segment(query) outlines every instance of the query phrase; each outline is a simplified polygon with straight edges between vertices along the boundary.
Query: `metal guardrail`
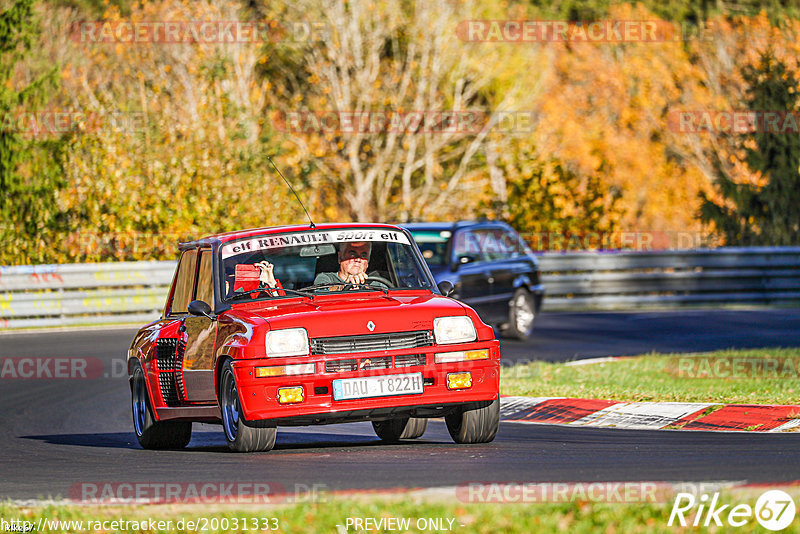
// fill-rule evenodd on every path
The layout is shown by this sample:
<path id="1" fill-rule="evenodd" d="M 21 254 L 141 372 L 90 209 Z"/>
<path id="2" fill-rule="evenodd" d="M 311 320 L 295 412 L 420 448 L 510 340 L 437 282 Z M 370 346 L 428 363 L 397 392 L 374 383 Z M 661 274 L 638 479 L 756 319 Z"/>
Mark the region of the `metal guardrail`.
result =
<path id="1" fill-rule="evenodd" d="M 545 291 L 544 310 L 601 310 L 731 304 L 800 304 L 800 247 L 759 248 L 722 248 L 717 249 L 603 253 L 599 252 L 549 253 L 539 257 Z M 175 266 L 174 261 L 0 267 L 0 329 L 12 328 L 129 322 L 143 323 L 157 318 L 162 311 Z"/>
<path id="2" fill-rule="evenodd" d="M 741 248 L 728 247 L 713 249 L 655 251 L 649 252 L 584 253 L 547 254 L 540 257 L 540 268 L 546 291 L 543 310 L 566 310 L 589 309 L 601 310 L 676 307 L 699 305 L 748 304 L 772 305 L 800 303 L 800 247 L 763 247 Z"/>
<path id="3" fill-rule="evenodd" d="M 163 309 L 168 288 L 173 276 L 176 262 L 172 261 L 132 262 L 0 267 L 0 328 L 21 328 L 35 326 L 55 326 L 125 322 L 146 322 L 157 318 Z"/>

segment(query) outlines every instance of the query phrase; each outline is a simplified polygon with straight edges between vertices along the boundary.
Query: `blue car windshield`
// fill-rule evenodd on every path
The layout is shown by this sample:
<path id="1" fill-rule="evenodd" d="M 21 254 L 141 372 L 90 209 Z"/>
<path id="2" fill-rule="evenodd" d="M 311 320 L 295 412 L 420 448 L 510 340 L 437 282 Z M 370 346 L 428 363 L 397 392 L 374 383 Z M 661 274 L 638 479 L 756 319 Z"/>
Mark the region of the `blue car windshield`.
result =
<path id="1" fill-rule="evenodd" d="M 439 231 L 437 230 L 413 230 L 412 234 L 425 260 L 429 265 L 436 266 L 443 266 L 448 265 L 449 261 L 447 250 L 448 242 L 451 238 L 452 232 L 448 230 Z"/>

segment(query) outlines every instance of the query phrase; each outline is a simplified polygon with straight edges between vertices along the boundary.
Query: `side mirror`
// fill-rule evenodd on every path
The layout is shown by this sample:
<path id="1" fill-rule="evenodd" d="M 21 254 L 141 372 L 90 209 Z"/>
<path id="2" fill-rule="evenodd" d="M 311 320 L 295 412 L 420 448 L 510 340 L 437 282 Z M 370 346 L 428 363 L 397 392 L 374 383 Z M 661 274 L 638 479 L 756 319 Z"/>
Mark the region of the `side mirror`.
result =
<path id="1" fill-rule="evenodd" d="M 476 257 L 469 255 L 462 255 L 457 258 L 455 263 L 451 267 L 451 269 L 454 273 L 462 265 L 476 261 Z"/>
<path id="2" fill-rule="evenodd" d="M 213 320 L 213 316 L 211 314 L 211 310 L 210 305 L 203 301 L 199 300 L 195 300 L 190 302 L 188 306 L 188 311 L 191 315 L 198 316 L 204 316 L 208 318 Z"/>
<path id="3" fill-rule="evenodd" d="M 447 280 L 442 280 L 437 286 L 440 292 L 446 297 L 452 294 L 454 287 L 451 282 Z"/>

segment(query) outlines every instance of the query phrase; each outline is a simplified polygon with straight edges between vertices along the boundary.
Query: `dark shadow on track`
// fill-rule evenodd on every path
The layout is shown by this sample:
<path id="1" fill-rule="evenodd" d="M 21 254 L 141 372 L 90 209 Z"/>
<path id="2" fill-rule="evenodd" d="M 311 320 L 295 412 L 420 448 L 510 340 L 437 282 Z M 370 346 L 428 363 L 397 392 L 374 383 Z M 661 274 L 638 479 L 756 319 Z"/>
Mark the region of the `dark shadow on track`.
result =
<path id="1" fill-rule="evenodd" d="M 405 440 L 392 444 L 384 443 L 376 437 L 352 434 L 279 431 L 277 442 L 273 450 L 277 451 L 336 449 L 355 447 L 406 446 L 424 444 L 437 444 L 437 442 L 423 439 Z M 20 438 L 40 441 L 53 445 L 82 446 L 96 448 L 125 449 L 141 449 L 133 432 L 115 433 L 56 434 L 20 436 Z M 191 452 L 230 452 L 221 432 L 194 432 L 190 443 L 184 451 Z"/>
<path id="2" fill-rule="evenodd" d="M 21 439 L 37 440 L 48 444 L 78 446 L 119 449 L 136 449 L 141 448 L 137 443 L 135 434 L 128 432 L 123 432 L 119 433 L 96 433 L 74 434 L 58 434 L 42 435 L 20 436 Z"/>

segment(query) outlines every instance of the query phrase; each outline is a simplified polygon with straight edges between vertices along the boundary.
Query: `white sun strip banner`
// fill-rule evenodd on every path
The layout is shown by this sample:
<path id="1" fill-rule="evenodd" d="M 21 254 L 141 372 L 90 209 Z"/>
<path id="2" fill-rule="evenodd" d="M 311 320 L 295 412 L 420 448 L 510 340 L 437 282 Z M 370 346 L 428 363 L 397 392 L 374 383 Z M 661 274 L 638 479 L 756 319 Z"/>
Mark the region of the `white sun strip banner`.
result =
<path id="1" fill-rule="evenodd" d="M 250 239 L 240 240 L 223 245 L 221 254 L 223 259 L 242 253 L 281 248 L 289 246 L 324 244 L 332 244 L 348 242 L 389 242 L 410 245 L 408 238 L 405 234 L 399 231 L 388 229 L 347 229 L 345 230 L 336 230 L 264 235 L 255 237 Z"/>
<path id="2" fill-rule="evenodd" d="M 713 403 L 675 403 L 621 402 L 607 407 L 570 423 L 572 425 L 603 427 L 653 429 L 659 429 L 674 423 L 682 418 L 714 405 Z"/>

